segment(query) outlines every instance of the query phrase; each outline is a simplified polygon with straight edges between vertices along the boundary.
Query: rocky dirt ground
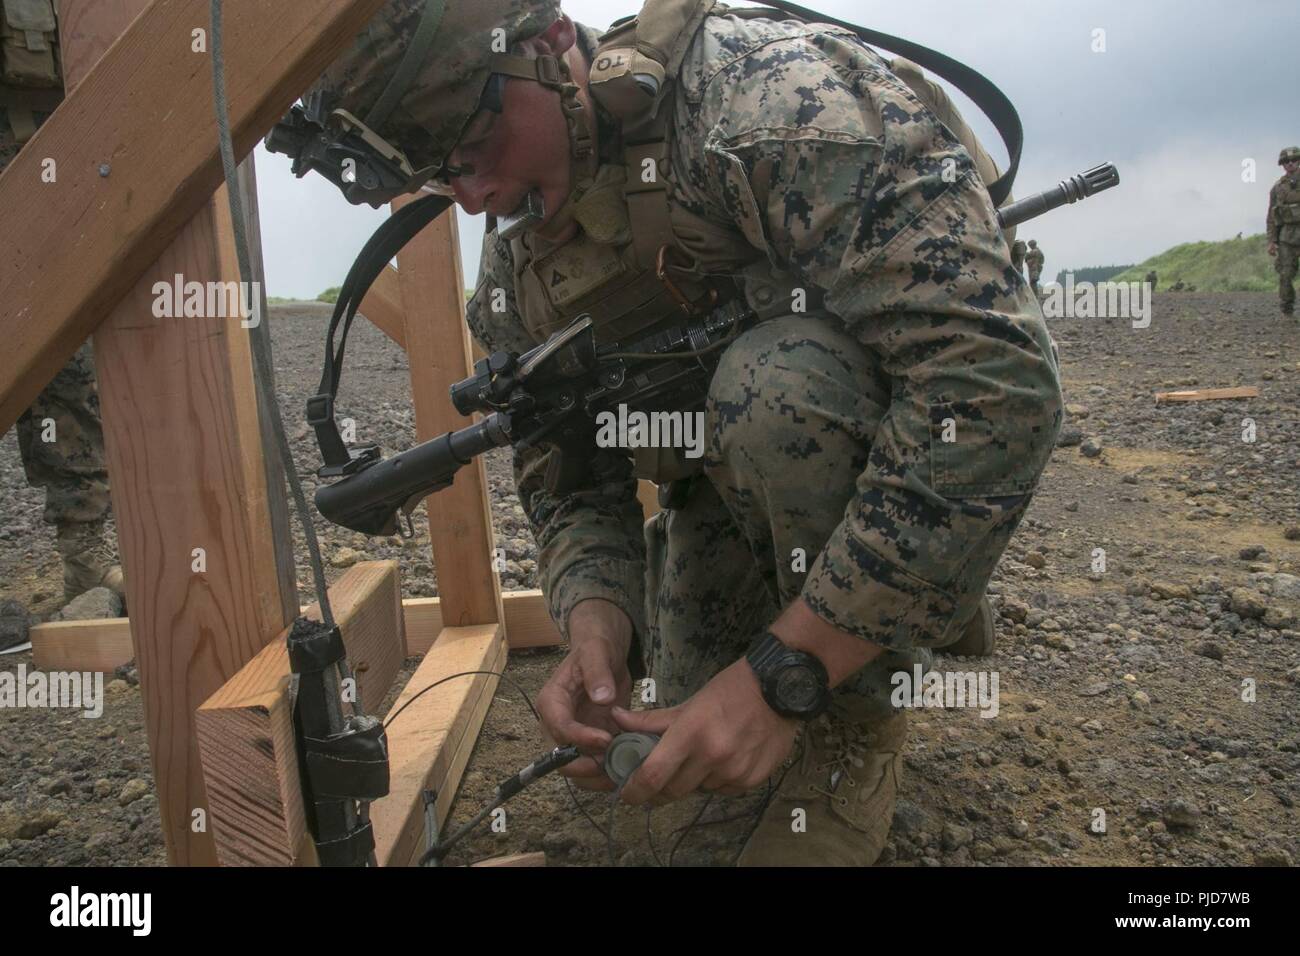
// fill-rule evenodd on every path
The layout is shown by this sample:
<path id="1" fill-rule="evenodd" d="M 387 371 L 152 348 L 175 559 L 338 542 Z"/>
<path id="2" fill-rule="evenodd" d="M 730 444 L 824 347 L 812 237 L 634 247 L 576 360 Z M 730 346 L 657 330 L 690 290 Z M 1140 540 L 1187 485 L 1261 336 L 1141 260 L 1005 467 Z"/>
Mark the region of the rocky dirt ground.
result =
<path id="1" fill-rule="evenodd" d="M 1269 295 L 1167 294 L 1157 296 L 1152 328 L 1137 331 L 1121 320 L 1054 319 L 1070 408 L 1069 421 L 1034 504 L 991 585 L 1000 626 L 997 653 L 985 661 L 939 656 L 939 670 L 993 670 L 999 675 L 999 713 L 990 720 L 971 709 L 913 711 L 902 794 L 883 863 L 898 865 L 1215 865 L 1288 864 L 1300 857 L 1300 728 L 1295 717 L 1300 650 L 1300 324 L 1283 324 Z M 110 680 L 104 716 L 94 721 L 52 710 L 0 710 L 0 865 L 138 865 L 164 862 L 138 689 L 130 672 Z M 702 806 L 701 797 L 650 814 L 618 807 L 612 842 L 601 835 L 610 818 L 607 799 L 582 793 L 583 817 L 559 780 L 547 778 L 508 804 L 505 833 L 483 830 L 454 853 L 451 862 L 544 849 L 551 865 L 666 862 L 679 838 L 674 863 L 727 865 L 744 842 L 759 796 Z M 52 532 L 41 523 L 42 492 L 26 486 L 12 432 L 0 442 L 0 595 L 21 601 L 44 620 L 62 604 Z M 348 353 L 341 414 L 357 419 L 359 436 L 395 451 L 414 440 L 404 356 L 375 330 L 361 322 Z M 501 684 L 453 810 L 453 824 L 468 819 L 500 780 L 529 762 L 545 747 L 517 691 Z M 273 318 L 279 383 L 299 467 L 309 472 L 315 452 L 300 412 L 318 372 L 326 309 L 278 307 Z M 407 596 L 437 594 L 426 542 L 371 541 L 319 523 L 332 576 L 364 557 L 399 559 Z M 497 452 L 488 464 L 498 544 L 507 550 L 506 589 L 536 587 L 535 546 L 513 492 L 507 459 Z M 1257 400 L 1155 405 L 1155 390 L 1258 385 Z M 559 650 L 512 653 L 507 675 L 534 696 L 562 654 Z M 13 672 L 31 656 L 0 656 L 0 669 Z"/>

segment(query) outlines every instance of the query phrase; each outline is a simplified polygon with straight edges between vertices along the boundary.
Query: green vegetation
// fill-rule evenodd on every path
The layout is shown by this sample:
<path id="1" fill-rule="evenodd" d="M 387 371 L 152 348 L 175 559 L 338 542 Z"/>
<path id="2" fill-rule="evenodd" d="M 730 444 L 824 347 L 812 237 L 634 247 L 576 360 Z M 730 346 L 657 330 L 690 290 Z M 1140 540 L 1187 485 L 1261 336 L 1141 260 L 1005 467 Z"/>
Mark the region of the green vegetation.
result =
<path id="1" fill-rule="evenodd" d="M 1096 283 L 1106 281 L 1125 271 L 1136 267 L 1129 265 L 1113 265 L 1109 266 L 1087 267 L 1073 271 L 1075 283 L 1086 281 Z M 1065 281 L 1066 269 L 1057 273 L 1056 282 L 1063 285 Z"/>
<path id="2" fill-rule="evenodd" d="M 337 302 L 342 287 L 332 287 L 323 292 L 317 297 L 316 301 L 328 303 L 332 304 Z"/>
<path id="3" fill-rule="evenodd" d="M 1267 254 L 1267 241 L 1264 233 L 1247 237 L 1216 242 L 1197 242 L 1182 244 L 1112 277 L 1117 282 L 1142 281 L 1150 270 L 1156 270 L 1158 279 L 1157 291 L 1167 290 L 1179 281 L 1196 287 L 1197 292 L 1276 291 L 1277 279 L 1272 260 Z M 1076 282 L 1080 280 L 1080 273 L 1075 272 Z"/>

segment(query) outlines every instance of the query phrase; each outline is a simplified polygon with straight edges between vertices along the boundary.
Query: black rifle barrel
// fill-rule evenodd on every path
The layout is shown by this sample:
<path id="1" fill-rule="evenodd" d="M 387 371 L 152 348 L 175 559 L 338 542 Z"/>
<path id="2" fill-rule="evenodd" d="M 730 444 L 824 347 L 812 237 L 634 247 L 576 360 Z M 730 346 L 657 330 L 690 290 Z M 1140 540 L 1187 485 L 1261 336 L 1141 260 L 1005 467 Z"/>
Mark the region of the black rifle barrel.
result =
<path id="1" fill-rule="evenodd" d="M 1059 183 L 1056 187 L 1011 203 L 997 210 L 999 225 L 1004 229 L 1011 228 L 1063 205 L 1073 203 L 1119 184 L 1119 172 L 1112 163 L 1104 163 Z"/>
<path id="2" fill-rule="evenodd" d="M 366 467 L 358 473 L 317 489 L 314 500 L 320 514 L 333 523 L 367 535 L 391 535 L 399 532 L 398 512 L 413 499 L 420 500 L 432 493 L 451 484 L 455 473 L 480 453 L 511 443 L 508 419 L 499 412 L 480 421 L 422 443 L 410 449 Z"/>

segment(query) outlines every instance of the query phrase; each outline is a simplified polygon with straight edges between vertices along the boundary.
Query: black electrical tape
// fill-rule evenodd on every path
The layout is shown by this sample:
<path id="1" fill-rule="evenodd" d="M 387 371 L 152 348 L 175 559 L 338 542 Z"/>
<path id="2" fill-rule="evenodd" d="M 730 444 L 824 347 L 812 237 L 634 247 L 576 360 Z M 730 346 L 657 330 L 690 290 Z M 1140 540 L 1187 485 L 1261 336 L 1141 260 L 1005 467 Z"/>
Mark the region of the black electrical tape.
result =
<path id="1" fill-rule="evenodd" d="M 368 821 L 337 840 L 316 843 L 318 859 L 321 866 L 350 867 L 364 866 L 375 847 L 372 823 Z"/>
<path id="2" fill-rule="evenodd" d="M 390 780 L 386 735 L 382 722 L 374 716 L 351 716 L 343 732 L 324 739 L 304 737 L 307 754 L 307 769 L 314 798 L 318 800 L 337 799 L 374 800 L 388 795 Z"/>
<path id="3" fill-rule="evenodd" d="M 295 620 L 287 641 L 291 671 L 296 674 L 309 674 L 323 672 L 346 658 L 346 651 L 339 628 L 327 628 L 324 624 L 300 616 Z"/>

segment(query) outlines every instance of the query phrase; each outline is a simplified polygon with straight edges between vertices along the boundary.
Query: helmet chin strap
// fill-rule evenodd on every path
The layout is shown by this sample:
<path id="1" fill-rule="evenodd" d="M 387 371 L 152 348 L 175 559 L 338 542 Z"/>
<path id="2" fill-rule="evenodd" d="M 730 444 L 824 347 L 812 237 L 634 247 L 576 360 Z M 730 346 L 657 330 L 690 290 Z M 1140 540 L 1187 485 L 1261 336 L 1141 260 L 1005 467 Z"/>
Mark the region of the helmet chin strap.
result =
<path id="1" fill-rule="evenodd" d="M 566 58 L 548 54 L 533 58 L 510 54 L 495 54 L 491 70 L 513 77 L 532 81 L 559 92 L 570 145 L 570 191 L 564 203 L 554 213 L 544 228 L 539 224 L 525 230 L 549 240 L 561 235 L 574 223 L 574 207 L 593 182 L 598 165 L 593 118 L 580 99 L 578 85 L 574 83 Z M 533 197 L 531 193 L 521 204 L 520 209 L 525 209 Z"/>

